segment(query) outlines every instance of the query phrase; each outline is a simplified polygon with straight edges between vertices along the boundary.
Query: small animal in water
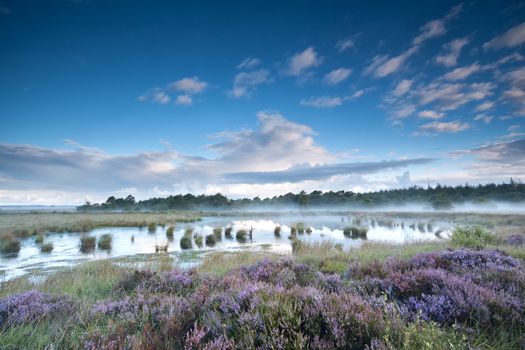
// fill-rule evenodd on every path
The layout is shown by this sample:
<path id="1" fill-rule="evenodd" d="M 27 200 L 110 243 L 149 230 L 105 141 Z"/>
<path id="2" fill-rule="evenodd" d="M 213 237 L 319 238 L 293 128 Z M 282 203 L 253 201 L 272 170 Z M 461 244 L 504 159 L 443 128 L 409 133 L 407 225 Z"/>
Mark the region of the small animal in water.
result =
<path id="1" fill-rule="evenodd" d="M 168 246 L 168 244 L 164 245 L 155 245 L 155 251 L 156 253 L 161 252 L 167 252 Z"/>

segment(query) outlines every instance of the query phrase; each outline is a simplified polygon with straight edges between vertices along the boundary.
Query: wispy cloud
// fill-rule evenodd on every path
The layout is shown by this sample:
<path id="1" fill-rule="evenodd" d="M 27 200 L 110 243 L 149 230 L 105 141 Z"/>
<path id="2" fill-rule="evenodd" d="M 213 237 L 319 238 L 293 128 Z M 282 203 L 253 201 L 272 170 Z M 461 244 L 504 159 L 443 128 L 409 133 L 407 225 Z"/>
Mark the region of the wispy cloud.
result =
<path id="1" fill-rule="evenodd" d="M 469 43 L 469 37 L 459 38 L 455 39 L 448 43 L 443 45 L 444 52 L 438 55 L 435 59 L 437 63 L 447 67 L 451 67 L 456 65 L 462 49 Z"/>
<path id="2" fill-rule="evenodd" d="M 349 38 L 345 38 L 347 39 L 340 40 L 337 42 L 335 48 L 336 48 L 338 52 L 343 52 L 349 49 L 351 49 L 355 47 L 355 44 L 353 40 Z"/>
<path id="3" fill-rule="evenodd" d="M 469 124 L 460 122 L 456 120 L 457 121 L 444 122 L 440 122 L 436 121 L 425 124 L 419 127 L 420 132 L 421 134 L 436 133 L 457 133 L 465 130 L 471 127 Z"/>
<path id="4" fill-rule="evenodd" d="M 485 50 L 494 49 L 499 49 L 504 48 L 515 47 L 525 42 L 525 22 L 522 23 L 510 29 L 503 34 L 495 37 L 482 45 Z"/>
<path id="5" fill-rule="evenodd" d="M 189 94 L 194 94 L 203 92 L 207 87 L 208 83 L 201 80 L 196 76 L 192 77 L 187 77 L 173 82 L 168 85 L 168 88 L 178 92 L 183 92 Z"/>
<path id="6" fill-rule="evenodd" d="M 304 99 L 300 101 L 300 105 L 305 106 L 307 106 L 319 108 L 329 108 L 339 106 L 343 104 L 343 98 L 339 97 L 321 96 L 314 96 L 307 99 Z"/>
<path id="7" fill-rule="evenodd" d="M 325 84 L 330 85 L 336 85 L 344 81 L 351 75 L 352 71 L 351 69 L 342 67 L 337 69 L 333 70 L 325 75 L 323 81 Z"/>
<path id="8" fill-rule="evenodd" d="M 411 87 L 413 82 L 412 80 L 407 79 L 403 79 L 398 83 L 392 92 L 393 95 L 397 97 L 399 97 L 407 93 Z"/>
<path id="9" fill-rule="evenodd" d="M 286 74 L 294 76 L 299 76 L 320 65 L 322 60 L 318 54 L 313 47 L 309 47 L 301 52 L 294 54 L 289 60 L 287 68 L 285 72 Z"/>
<path id="10" fill-rule="evenodd" d="M 236 66 L 239 69 L 250 69 L 255 67 L 261 64 L 261 62 L 259 59 L 251 57 L 249 57 L 245 59 L 240 63 Z"/>
<path id="11" fill-rule="evenodd" d="M 378 55 L 373 58 L 372 62 L 369 66 L 365 68 L 364 73 L 366 75 L 371 75 L 376 78 L 382 78 L 387 76 L 398 71 L 409 58 L 417 52 L 419 48 L 418 45 L 410 48 L 401 54 L 392 58 L 387 55 Z"/>
<path id="12" fill-rule="evenodd" d="M 176 99 L 176 104 L 179 105 L 184 105 L 188 106 L 193 104 L 193 99 L 191 95 L 185 94 L 183 95 L 178 95 Z"/>
<path id="13" fill-rule="evenodd" d="M 155 88 L 138 97 L 138 100 L 143 102 L 145 101 L 149 101 L 160 104 L 166 104 L 170 102 L 171 100 L 170 96 L 166 94 L 166 93 L 163 89 L 159 88 Z"/>
<path id="14" fill-rule="evenodd" d="M 272 81 L 269 71 L 264 69 L 248 72 L 243 72 L 239 73 L 235 76 L 232 90 L 229 91 L 230 96 L 236 98 L 245 97 L 249 97 L 252 93 L 258 86 L 262 84 L 269 83 Z"/>
<path id="15" fill-rule="evenodd" d="M 420 112 L 419 111 L 418 115 L 420 118 L 427 119 L 433 119 L 435 120 L 440 119 L 441 119 L 446 115 L 442 112 L 438 112 L 431 110 L 424 110 Z"/>

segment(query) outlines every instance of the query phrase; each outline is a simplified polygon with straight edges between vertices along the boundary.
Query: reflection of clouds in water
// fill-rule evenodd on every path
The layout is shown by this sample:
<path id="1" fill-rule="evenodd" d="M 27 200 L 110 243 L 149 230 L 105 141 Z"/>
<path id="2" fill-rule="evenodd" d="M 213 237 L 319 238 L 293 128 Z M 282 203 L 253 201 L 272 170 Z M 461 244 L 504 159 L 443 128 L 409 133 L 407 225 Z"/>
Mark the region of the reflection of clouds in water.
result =
<path id="1" fill-rule="evenodd" d="M 343 228 L 347 226 L 357 226 L 368 227 L 368 240 L 395 243 L 440 239 L 433 233 L 442 229 L 441 237 L 448 237 L 450 233 L 448 229 L 449 223 L 432 222 L 432 232 L 428 232 L 428 222 L 424 222 L 426 226 L 424 232 L 420 232 L 417 226 L 423 219 L 402 219 L 386 220 L 387 224 L 382 226 L 377 224 L 373 226 L 371 218 L 358 218 L 360 225 L 347 217 L 342 221 L 340 215 L 325 215 L 314 216 L 292 215 L 273 218 L 206 217 L 200 222 L 186 224 L 176 223 L 172 242 L 168 240 L 166 233 L 167 227 L 158 226 L 154 232 L 149 232 L 146 227 L 141 229 L 134 227 L 98 228 L 88 234 L 97 238 L 104 234 L 112 234 L 112 249 L 106 252 L 95 249 L 93 253 L 83 254 L 79 252 L 80 233 L 49 234 L 44 241 L 53 243 L 55 249 L 49 254 L 42 254 L 38 245 L 34 243 L 34 237 L 23 239 L 21 249 L 17 257 L 11 258 L 0 257 L 0 274 L 4 274 L 3 279 L 20 276 L 34 268 L 44 268 L 50 270 L 60 267 L 73 265 L 84 261 L 155 253 L 155 245 L 168 244 L 168 252 L 176 257 L 181 252 L 180 241 L 187 228 L 193 228 L 193 233 L 204 237 L 213 233 L 213 228 L 222 227 L 222 239 L 210 248 L 204 244 L 200 249 L 193 240 L 193 251 L 207 252 L 216 251 L 257 251 L 288 254 L 292 251 L 291 242 L 288 238 L 292 226 L 300 222 L 313 229 L 311 233 L 297 234 L 298 238 L 307 242 L 318 242 L 329 241 L 342 244 L 345 249 L 358 246 L 364 242 L 360 240 L 354 240 L 344 236 Z M 235 237 L 237 231 L 241 229 L 249 231 L 253 227 L 253 242 L 239 243 Z M 232 239 L 225 238 L 224 227 L 232 227 Z M 277 225 L 281 227 L 281 237 L 275 237 L 274 230 Z M 133 235 L 134 242 L 130 241 Z"/>

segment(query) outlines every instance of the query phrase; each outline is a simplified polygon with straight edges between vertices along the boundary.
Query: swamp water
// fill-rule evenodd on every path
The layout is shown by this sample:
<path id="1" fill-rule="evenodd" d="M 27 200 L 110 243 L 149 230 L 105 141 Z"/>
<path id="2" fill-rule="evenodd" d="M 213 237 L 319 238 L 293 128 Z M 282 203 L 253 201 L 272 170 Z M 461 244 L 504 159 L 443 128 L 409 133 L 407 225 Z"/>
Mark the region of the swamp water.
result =
<path id="1" fill-rule="evenodd" d="M 54 244 L 51 253 L 41 253 L 39 244 L 34 242 L 35 237 L 29 237 L 21 240 L 21 248 L 19 253 L 14 255 L 0 255 L 0 280 L 8 280 L 29 273 L 48 273 L 86 261 L 111 258 L 125 258 L 146 260 L 160 248 L 167 248 L 167 253 L 176 259 L 177 264 L 184 266 L 193 266 L 205 254 L 212 251 L 239 251 L 243 250 L 262 251 L 285 254 L 290 254 L 292 250 L 292 242 L 289 238 L 293 226 L 303 222 L 305 233 L 298 232 L 296 237 L 306 242 L 315 242 L 330 241 L 336 244 L 340 244 L 346 249 L 362 245 L 363 239 L 353 239 L 344 234 L 344 227 L 358 227 L 367 229 L 367 240 L 379 242 L 402 243 L 414 241 L 446 239 L 450 234 L 451 223 L 442 221 L 404 218 L 390 218 L 385 220 L 374 217 L 356 217 L 336 215 L 291 215 L 270 217 L 253 215 L 254 216 L 231 217 L 225 216 L 205 217 L 199 222 L 188 224 L 177 223 L 173 235 L 173 239 L 168 239 L 166 232 L 169 226 L 157 226 L 154 231 L 149 231 L 147 227 L 119 227 L 97 228 L 87 234 L 98 239 L 105 234 L 110 234 L 112 238 L 111 250 L 103 250 L 98 248 L 86 253 L 79 252 L 81 233 L 48 233 L 45 237 L 45 242 Z M 192 249 L 182 249 L 180 242 L 187 229 L 192 229 L 191 240 Z M 220 237 L 215 244 L 206 244 L 206 236 L 213 235 L 213 228 L 223 228 Z M 247 233 L 245 241 L 236 239 L 237 230 L 245 230 Z M 232 227 L 231 238 L 225 237 L 225 227 Z M 276 226 L 281 226 L 280 238 L 273 233 Z M 202 246 L 197 245 L 196 236 L 202 236 Z M 252 241 L 248 235 L 252 229 Z"/>

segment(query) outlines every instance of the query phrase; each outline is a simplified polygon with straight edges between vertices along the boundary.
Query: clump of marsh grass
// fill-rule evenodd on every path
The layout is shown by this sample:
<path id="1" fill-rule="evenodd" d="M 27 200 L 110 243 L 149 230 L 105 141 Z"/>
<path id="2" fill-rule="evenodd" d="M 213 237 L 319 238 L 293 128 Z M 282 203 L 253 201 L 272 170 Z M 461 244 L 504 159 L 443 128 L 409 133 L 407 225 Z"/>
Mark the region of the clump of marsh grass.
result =
<path id="1" fill-rule="evenodd" d="M 276 237 L 280 237 L 281 230 L 281 226 L 276 226 L 274 230 L 274 236 Z"/>
<path id="2" fill-rule="evenodd" d="M 166 235 L 168 239 L 168 240 L 172 241 L 174 238 L 174 228 L 175 230 L 174 226 L 170 226 L 166 231 Z"/>
<path id="3" fill-rule="evenodd" d="M 218 227 L 213 229 L 213 233 L 217 241 L 221 241 L 222 239 L 222 228 Z"/>
<path id="4" fill-rule="evenodd" d="M 225 230 L 225 237 L 229 239 L 233 239 L 232 234 L 232 227 L 226 227 Z"/>
<path id="5" fill-rule="evenodd" d="M 192 239 L 193 229 L 191 228 L 187 228 L 183 236 L 180 241 L 180 245 L 181 249 L 191 249 L 192 247 Z"/>
<path id="6" fill-rule="evenodd" d="M 44 242 L 44 235 L 40 233 L 36 236 L 35 241 L 35 243 L 40 244 Z"/>
<path id="7" fill-rule="evenodd" d="M 50 242 L 46 243 L 45 243 L 40 246 L 40 249 L 42 253 L 50 253 L 53 249 L 54 247 L 52 243 Z"/>
<path id="8" fill-rule="evenodd" d="M 156 231 L 156 227 L 157 227 L 156 223 L 149 223 L 148 226 L 148 231 L 150 232 L 154 232 Z"/>
<path id="9" fill-rule="evenodd" d="M 195 235 L 195 242 L 196 244 L 200 249 L 203 245 L 203 236 L 201 235 Z"/>
<path id="10" fill-rule="evenodd" d="M 19 252 L 20 251 L 21 245 L 17 238 L 12 234 L 5 234 L 1 237 L 0 242 L 0 252 L 7 254 L 14 254 Z"/>
<path id="11" fill-rule="evenodd" d="M 84 236 L 80 238 L 80 250 L 83 254 L 84 253 L 90 252 L 94 250 L 96 245 L 96 238 L 92 236 Z"/>
<path id="12" fill-rule="evenodd" d="M 109 234 L 105 234 L 101 236 L 98 241 L 98 248 L 104 250 L 110 250 L 112 246 L 112 236 Z"/>
<path id="13" fill-rule="evenodd" d="M 216 244 L 217 240 L 215 235 L 213 234 L 208 234 L 210 235 L 206 235 L 205 242 L 207 246 L 214 246 Z"/>
<path id="14" fill-rule="evenodd" d="M 241 229 L 237 231 L 236 236 L 237 241 L 241 243 L 245 243 L 247 240 L 247 231 L 243 229 Z"/>
<path id="15" fill-rule="evenodd" d="M 345 227 L 343 230 L 343 234 L 347 237 L 354 239 L 367 239 L 367 228 L 362 228 L 355 226 L 351 227 Z"/>
<path id="16" fill-rule="evenodd" d="M 293 236 L 297 234 L 297 228 L 296 226 L 292 226 L 291 229 L 291 235 Z"/>

